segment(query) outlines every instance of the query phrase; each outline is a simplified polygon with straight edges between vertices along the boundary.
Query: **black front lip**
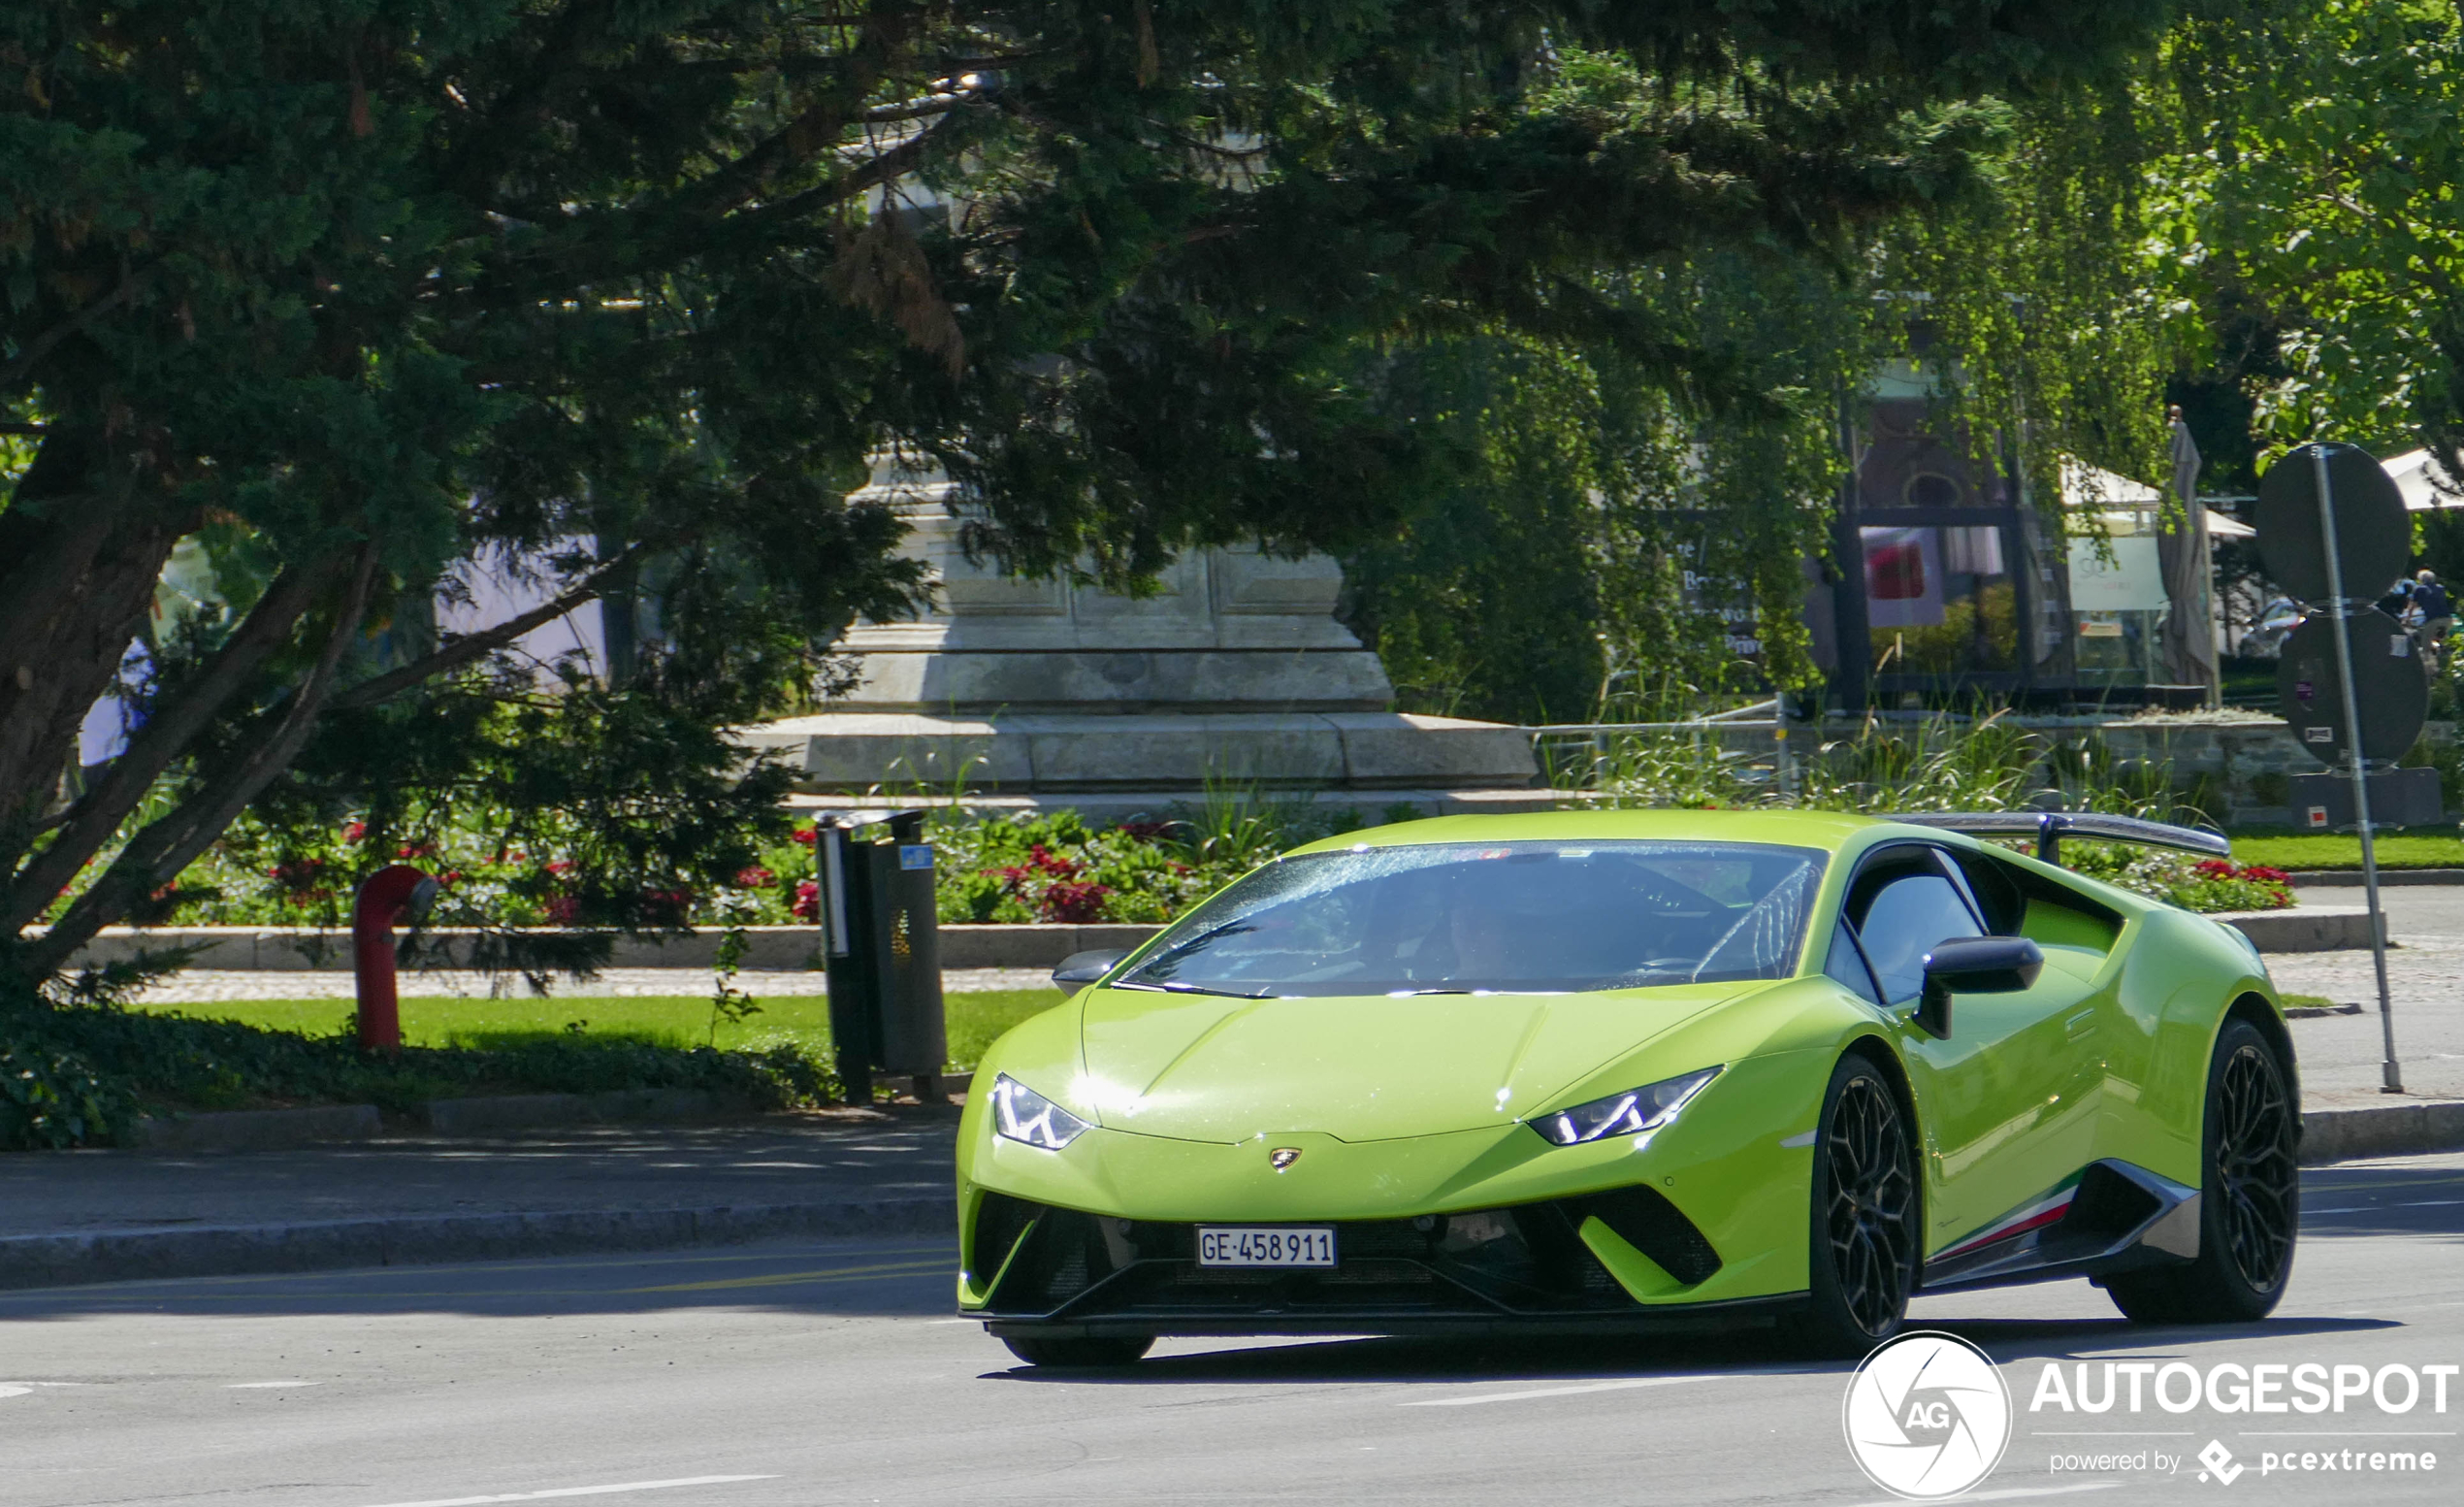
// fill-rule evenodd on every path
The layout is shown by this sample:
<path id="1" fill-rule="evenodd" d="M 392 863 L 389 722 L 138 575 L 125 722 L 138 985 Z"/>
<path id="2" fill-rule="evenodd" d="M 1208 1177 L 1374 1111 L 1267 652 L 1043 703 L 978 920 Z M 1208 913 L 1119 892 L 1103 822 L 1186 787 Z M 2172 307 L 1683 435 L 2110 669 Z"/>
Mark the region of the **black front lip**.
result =
<path id="1" fill-rule="evenodd" d="M 958 1310 L 959 1318 L 981 1321 L 993 1336 L 1074 1337 L 1325 1337 L 1370 1335 L 1400 1337 L 1587 1336 L 1719 1331 L 1783 1322 L 1807 1300 L 1804 1293 L 1575 1314 L 1432 1314 L 1375 1310 L 1291 1314 L 1257 1312 L 1178 1316 L 1129 1315 L 1042 1318 L 993 1315 L 982 1310 Z"/>

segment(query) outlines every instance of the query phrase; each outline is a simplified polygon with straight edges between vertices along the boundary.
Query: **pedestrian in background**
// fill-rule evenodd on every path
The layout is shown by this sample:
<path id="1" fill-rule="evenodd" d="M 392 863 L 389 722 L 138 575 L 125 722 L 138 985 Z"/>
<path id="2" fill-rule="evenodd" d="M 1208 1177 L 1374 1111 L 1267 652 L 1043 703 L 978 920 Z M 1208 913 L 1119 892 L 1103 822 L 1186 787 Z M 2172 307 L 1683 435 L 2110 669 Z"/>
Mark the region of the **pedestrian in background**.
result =
<path id="1" fill-rule="evenodd" d="M 2451 599 L 2432 570 L 2419 570 L 2412 587 L 2410 604 L 2418 623 L 2416 632 L 2422 654 L 2432 670 L 2437 671 L 2453 626 L 2454 614 Z"/>

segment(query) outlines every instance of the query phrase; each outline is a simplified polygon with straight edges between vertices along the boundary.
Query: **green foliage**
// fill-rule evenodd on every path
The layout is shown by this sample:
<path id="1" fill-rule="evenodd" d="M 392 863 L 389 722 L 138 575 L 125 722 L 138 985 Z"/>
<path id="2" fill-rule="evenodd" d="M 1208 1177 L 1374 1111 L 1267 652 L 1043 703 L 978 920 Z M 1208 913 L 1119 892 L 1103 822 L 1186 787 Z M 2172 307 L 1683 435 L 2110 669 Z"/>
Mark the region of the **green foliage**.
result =
<path id="1" fill-rule="evenodd" d="M 236 1023 L 95 1005 L 50 1007 L 21 993 L 0 997 L 0 1054 L 8 1072 L 0 1093 L 0 1147 L 104 1143 L 125 1135 L 139 1113 L 230 1109 L 308 1102 L 373 1102 L 391 1112 L 406 1112 L 429 1098 L 489 1093 L 549 1092 L 579 1093 L 665 1088 L 704 1091 L 753 1109 L 782 1109 L 835 1101 L 827 1059 L 790 1041 L 734 1052 L 587 1035 L 553 1035 L 490 1047 L 406 1047 L 397 1056 L 363 1054 L 346 1033 L 313 1036 Z"/>
<path id="2" fill-rule="evenodd" d="M 132 1123 L 136 1112 L 128 1085 L 100 1077 L 81 1057 L 57 1044 L 50 1034 L 0 1014 L 0 1149 L 60 1149 L 113 1138 Z"/>
<path id="3" fill-rule="evenodd" d="M 2286 322 L 2277 349 L 2284 376 L 2259 387 L 2255 423 L 2271 453 L 2320 434 L 2402 448 L 2412 436 L 2432 446 L 2455 475 L 2464 440 L 2464 309 L 2456 303 L 2450 273 L 2464 247 L 2464 145 L 2454 127 L 2464 97 L 2464 25 L 2452 8 L 2354 0 L 2272 0 L 2264 5 L 2208 8 L 2181 25 L 2167 54 L 2179 89 L 2182 148 L 2151 178 L 2152 274 L 2200 303 L 2220 289 L 2254 300 Z"/>
<path id="4" fill-rule="evenodd" d="M 64 1 L 0 10 L 0 421 L 41 437 L 0 458 L 0 640 L 32 675 L 0 674 L 0 963 L 45 973 L 97 927 L 149 906 L 249 802 L 363 808 L 396 840 L 388 786 L 500 779 L 527 809 L 558 810 L 556 762 L 514 763 L 464 676 L 502 639 L 442 642 L 422 614 L 457 567 L 517 557 L 569 606 L 601 598 L 674 645 L 649 676 L 549 739 L 593 756 L 593 728 L 634 749 L 643 723 L 793 704 L 828 672 L 815 655 L 858 615 L 897 616 L 924 586 L 888 508 L 842 503 L 867 453 L 892 441 L 934 456 L 968 489 L 971 543 L 1011 564 L 1132 585 L 1198 543 L 1365 549 L 1423 514 L 1465 519 L 1463 489 L 1539 478 L 1562 519 L 1588 476 L 1624 476 L 1626 436 L 1651 432 L 1656 466 L 1708 426 L 1740 425 L 1701 494 L 1760 499 L 1738 566 L 1785 680 L 1804 669 L 1780 604 L 1815 526 L 1752 447 L 1777 422 L 1793 473 L 1835 398 L 1820 379 L 1779 394 L 1694 295 L 1731 261 L 1862 267 L 1873 226 L 1976 193 L 1999 108 L 2108 83 L 2156 22 L 2125 0 L 1912 10 L 1896 0 L 1502 8 L 1347 0 L 1059 3 L 613 6 L 587 0 Z M 609 926 L 656 926 L 697 850 L 732 862 L 697 796 L 660 810 L 651 781 L 606 800 L 620 765 L 600 759 L 577 792 L 576 879 L 507 900 L 569 899 Z M 1372 613 L 1424 640 L 1428 696 L 1559 707 L 1591 673 L 1576 612 L 1555 611 L 1518 638 L 1561 667 L 1528 695 L 1463 627 L 1500 598 L 1448 560 L 1461 604 Z M 161 670 L 131 754 L 56 811 L 60 751 L 140 632 Z M 207 552 L 229 606 L 156 629 L 148 606 L 161 569 L 181 548 Z M 1491 404 L 1468 380 L 1419 381 L 1414 362 L 1454 363 L 1469 343 L 1514 352 Z M 1589 388 L 1587 456 L 1523 417 Z M 1498 529 L 1525 581 L 1570 578 L 1540 530 Z M 1663 583 L 1680 566 L 1656 542 L 1633 566 Z M 49 935 L 17 935 L 75 888 Z"/>
<path id="5" fill-rule="evenodd" d="M 2285 872 L 2261 866 L 2241 866 L 2219 860 L 2190 861 L 2179 855 L 2126 845 L 2083 842 L 2065 844 L 2062 866 L 2090 876 L 2200 913 L 2286 908 L 2297 902 Z"/>
<path id="6" fill-rule="evenodd" d="M 2206 788 L 2176 789 L 2169 765 L 2117 760 L 2099 739 L 2060 740 L 1994 714 L 1967 720 L 1937 713 L 1916 721 L 1866 720 L 1855 734 L 1796 756 L 1785 779 L 1771 764 L 1698 733 L 1615 737 L 1574 780 L 1594 803 L 1619 807 L 1789 807 L 1885 813 L 2028 809 L 2043 805 L 2179 823 L 2209 823 L 2201 803 L 2215 799 Z M 2190 860 L 2132 846 L 2073 841 L 2062 845 L 2064 867 L 2194 911 L 2276 908 L 2295 902 L 2284 875 L 2276 869 Z"/>

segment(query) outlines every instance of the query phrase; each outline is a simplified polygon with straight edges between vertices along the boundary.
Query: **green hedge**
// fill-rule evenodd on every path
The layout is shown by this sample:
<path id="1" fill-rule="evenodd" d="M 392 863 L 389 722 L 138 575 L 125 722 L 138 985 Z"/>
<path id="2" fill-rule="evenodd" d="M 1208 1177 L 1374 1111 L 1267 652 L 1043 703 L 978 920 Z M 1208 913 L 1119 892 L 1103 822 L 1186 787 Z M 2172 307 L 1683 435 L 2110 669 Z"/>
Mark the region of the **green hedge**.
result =
<path id="1" fill-rule="evenodd" d="M 410 1047 L 394 1056 L 365 1055 L 347 1035 L 318 1037 L 222 1021 L 127 1011 L 104 1004 L 54 1008 L 17 992 L 0 1003 L 0 1148 L 32 1149 L 124 1142 L 141 1114 L 313 1103 L 370 1102 L 400 1113 L 431 1098 L 488 1093 L 584 1093 L 643 1088 L 708 1091 L 757 1109 L 784 1109 L 830 1101 L 839 1089 L 827 1065 L 800 1045 L 778 1044 L 756 1051 L 732 1051 L 580 1036 L 489 1049 Z"/>

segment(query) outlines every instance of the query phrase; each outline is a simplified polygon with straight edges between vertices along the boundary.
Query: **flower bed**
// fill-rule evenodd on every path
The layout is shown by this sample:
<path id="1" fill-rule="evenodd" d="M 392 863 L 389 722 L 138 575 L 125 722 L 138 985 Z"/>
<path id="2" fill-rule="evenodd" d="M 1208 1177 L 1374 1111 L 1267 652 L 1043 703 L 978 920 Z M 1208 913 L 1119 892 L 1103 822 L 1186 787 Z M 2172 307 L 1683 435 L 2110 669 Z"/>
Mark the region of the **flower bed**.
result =
<path id="1" fill-rule="evenodd" d="M 437 875 L 444 891 L 436 922 L 521 929 L 611 926 L 653 931 L 810 923 L 816 915 L 812 825 L 802 822 L 725 880 L 689 889 L 663 883 L 613 894 L 592 886 L 582 857 L 507 846 L 495 834 L 457 827 L 372 853 L 365 825 L 347 822 L 308 851 L 282 846 L 244 820 L 160 895 L 142 924 L 156 926 L 345 927 L 354 879 L 389 862 L 413 863 Z M 1072 809 L 1007 817 L 935 816 L 926 833 L 936 851 L 938 915 L 944 924 L 1160 924 L 1279 851 L 1357 823 L 1357 813 L 1296 813 L 1243 807 L 1099 827 Z"/>

